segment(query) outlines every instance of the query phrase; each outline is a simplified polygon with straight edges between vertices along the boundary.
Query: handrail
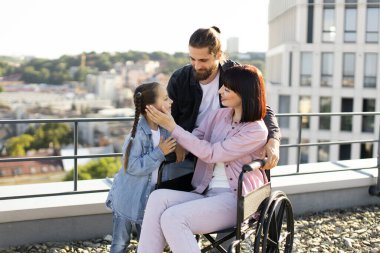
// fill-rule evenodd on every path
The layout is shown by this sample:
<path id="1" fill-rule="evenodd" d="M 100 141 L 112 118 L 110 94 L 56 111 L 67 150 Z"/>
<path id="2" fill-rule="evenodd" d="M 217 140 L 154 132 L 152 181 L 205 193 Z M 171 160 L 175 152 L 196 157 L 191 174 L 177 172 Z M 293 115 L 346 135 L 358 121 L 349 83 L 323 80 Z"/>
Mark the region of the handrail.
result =
<path id="1" fill-rule="evenodd" d="M 78 123 L 85 122 L 111 122 L 132 121 L 134 117 L 117 117 L 115 118 L 76 118 L 54 119 L 36 119 L 0 120 L 0 125 L 5 124 L 13 124 L 48 123 L 73 123 L 74 155 L 60 156 L 32 157 L 24 157 L 0 158 L 0 162 L 12 162 L 33 161 L 54 160 L 73 159 L 74 163 L 73 192 L 61 193 L 52 194 L 55 195 L 82 193 L 77 191 L 78 177 L 77 160 L 83 158 L 117 157 L 122 156 L 122 153 L 114 153 L 90 155 L 78 155 L 78 137 L 79 127 Z M 280 145 L 280 148 L 288 148 L 297 147 L 297 169 L 296 174 L 304 174 L 299 172 L 301 147 L 314 146 L 343 144 L 366 143 L 378 143 L 377 166 L 379 173 L 377 185 L 371 186 L 369 191 L 371 195 L 380 196 L 380 125 L 379 128 L 379 134 L 378 139 L 350 140 L 333 141 L 316 143 L 301 143 L 302 131 L 303 130 L 301 121 L 302 117 L 343 116 L 375 116 L 380 115 L 380 112 L 341 112 L 337 113 L 285 113 L 277 114 L 276 117 L 297 117 L 299 120 L 297 144 L 284 144 Z M 24 196 L 14 196 L 13 198 L 19 198 L 32 196 L 32 195 L 28 195 Z M 51 195 L 49 194 L 42 194 L 38 195 L 33 195 L 33 198 L 34 197 Z M 10 197 L 0 198 L 0 200 L 12 198 Z M 322 173 L 324 171 L 318 171 L 318 173 Z"/>

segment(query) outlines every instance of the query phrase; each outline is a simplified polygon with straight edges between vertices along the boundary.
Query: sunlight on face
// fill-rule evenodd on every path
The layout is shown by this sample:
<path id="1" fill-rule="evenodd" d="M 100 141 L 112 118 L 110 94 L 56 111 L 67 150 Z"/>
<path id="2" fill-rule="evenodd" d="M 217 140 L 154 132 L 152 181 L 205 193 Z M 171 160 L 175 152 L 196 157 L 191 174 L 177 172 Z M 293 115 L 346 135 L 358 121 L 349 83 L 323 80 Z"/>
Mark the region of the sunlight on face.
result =
<path id="1" fill-rule="evenodd" d="M 173 102 L 169 97 L 166 89 L 163 85 L 159 85 L 157 88 L 157 94 L 156 101 L 154 105 L 155 108 L 163 112 L 166 112 L 163 110 L 165 110 L 170 112 L 171 108 L 171 106 Z"/>
<path id="2" fill-rule="evenodd" d="M 242 103 L 242 100 L 239 94 L 231 90 L 223 85 L 218 91 L 221 96 L 221 102 L 223 106 L 231 108 L 236 108 L 241 107 Z"/>
<path id="3" fill-rule="evenodd" d="M 209 54 L 209 49 L 207 47 L 203 48 L 196 48 L 189 46 L 189 53 L 191 64 L 193 67 L 193 72 L 195 77 L 198 81 L 202 81 L 208 79 L 214 72 L 218 70 L 219 58 L 219 56 L 216 56 L 210 53 Z"/>

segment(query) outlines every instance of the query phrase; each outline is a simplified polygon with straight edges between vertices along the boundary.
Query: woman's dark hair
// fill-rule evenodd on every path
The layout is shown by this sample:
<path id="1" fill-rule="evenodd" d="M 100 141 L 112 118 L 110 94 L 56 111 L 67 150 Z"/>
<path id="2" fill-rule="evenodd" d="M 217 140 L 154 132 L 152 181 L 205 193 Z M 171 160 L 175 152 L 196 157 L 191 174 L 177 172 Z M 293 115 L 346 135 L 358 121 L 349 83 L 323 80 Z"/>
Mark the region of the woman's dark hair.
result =
<path id="1" fill-rule="evenodd" d="M 225 87 L 235 92 L 241 97 L 242 101 L 242 115 L 241 122 L 251 122 L 263 119 L 266 114 L 266 94 L 264 80 L 262 75 L 260 71 L 256 67 L 249 65 L 238 65 L 232 67 L 228 69 L 223 73 L 222 80 Z"/>
<path id="2" fill-rule="evenodd" d="M 192 47 L 197 48 L 203 48 L 207 47 L 209 49 L 209 53 L 215 55 L 219 52 L 221 52 L 221 46 L 220 33 L 221 33 L 219 28 L 215 26 L 214 26 L 210 28 L 201 28 L 195 31 L 191 36 L 189 41 L 189 45 Z"/>
<path id="3" fill-rule="evenodd" d="M 157 88 L 160 84 L 156 82 L 152 82 L 150 83 L 145 83 L 138 86 L 135 91 L 134 94 L 135 114 L 133 126 L 131 131 L 131 135 L 130 140 L 126 149 L 123 166 L 124 164 L 124 170 L 127 171 L 128 167 L 129 156 L 130 152 L 136 132 L 140 114 L 145 114 L 145 109 L 147 105 L 154 104 L 156 100 L 157 92 Z"/>

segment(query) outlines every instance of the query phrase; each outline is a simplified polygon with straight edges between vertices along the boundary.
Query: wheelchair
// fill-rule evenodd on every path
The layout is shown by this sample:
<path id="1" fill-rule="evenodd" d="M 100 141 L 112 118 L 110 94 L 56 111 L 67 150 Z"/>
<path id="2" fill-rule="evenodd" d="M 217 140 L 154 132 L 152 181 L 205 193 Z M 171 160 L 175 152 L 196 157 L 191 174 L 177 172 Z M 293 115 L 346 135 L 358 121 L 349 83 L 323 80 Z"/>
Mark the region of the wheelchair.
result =
<path id="1" fill-rule="evenodd" d="M 265 160 L 255 160 L 249 164 L 244 165 L 240 174 L 238 182 L 236 226 L 222 230 L 200 235 L 195 235 L 198 241 L 202 237 L 209 241 L 208 245 L 202 248 L 201 252 L 209 252 L 214 248 L 223 253 L 238 253 L 243 252 L 266 253 L 291 253 L 293 244 L 294 234 L 294 220 L 291 202 L 287 197 L 285 193 L 281 191 L 271 192 L 270 173 L 269 169 L 265 171 L 268 179 L 268 183 L 257 189 L 245 195 L 242 194 L 242 183 L 245 174 L 261 168 L 265 165 Z M 167 164 L 174 161 L 170 159 L 161 164 L 159 171 L 158 180 L 156 188 L 163 188 L 187 191 L 191 191 L 191 180 L 192 174 L 188 174 L 172 180 L 162 181 L 163 170 Z M 227 250 L 221 244 L 227 242 L 233 238 Z M 223 237 L 219 239 L 214 239 L 213 234 L 223 234 Z"/>

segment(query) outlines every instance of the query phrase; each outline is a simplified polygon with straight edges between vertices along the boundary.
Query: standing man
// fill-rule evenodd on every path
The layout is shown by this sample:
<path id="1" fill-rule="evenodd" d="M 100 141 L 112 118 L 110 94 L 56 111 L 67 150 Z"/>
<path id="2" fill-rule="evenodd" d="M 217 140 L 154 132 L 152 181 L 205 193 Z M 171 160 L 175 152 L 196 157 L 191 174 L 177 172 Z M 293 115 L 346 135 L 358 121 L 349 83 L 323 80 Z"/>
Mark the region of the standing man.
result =
<path id="1" fill-rule="evenodd" d="M 169 96 L 173 100 L 172 109 L 172 115 L 178 125 L 190 132 L 199 125 L 202 120 L 207 117 L 207 113 L 222 106 L 218 92 L 223 83 L 223 73 L 227 69 L 239 63 L 225 59 L 221 48 L 220 33 L 220 29 L 214 26 L 207 29 L 197 29 L 191 36 L 189 42 L 189 53 L 191 64 L 183 67 L 175 71 L 170 79 L 167 87 Z M 277 121 L 271 108 L 267 106 L 267 114 L 264 120 L 268 130 L 268 141 L 265 147 L 265 155 L 268 159 L 264 169 L 271 169 L 277 165 L 279 158 L 279 148 L 281 135 Z M 192 163 L 185 159 L 185 153 L 183 149 L 177 145 L 176 153 L 177 157 L 177 162 L 183 162 L 180 164 L 170 164 L 173 169 L 169 168 L 169 178 L 171 178 L 188 173 L 192 168 Z"/>

